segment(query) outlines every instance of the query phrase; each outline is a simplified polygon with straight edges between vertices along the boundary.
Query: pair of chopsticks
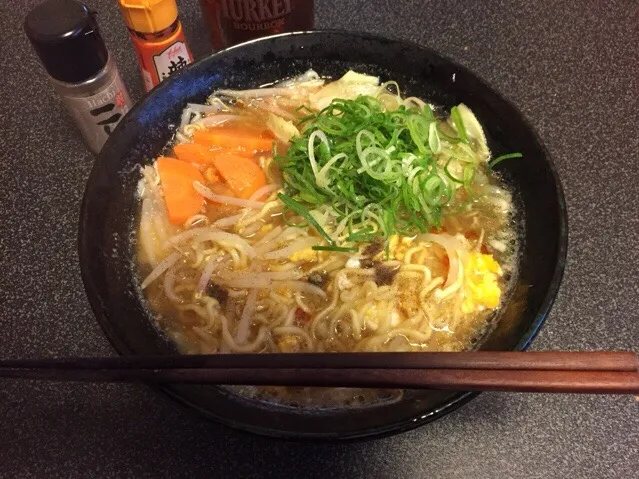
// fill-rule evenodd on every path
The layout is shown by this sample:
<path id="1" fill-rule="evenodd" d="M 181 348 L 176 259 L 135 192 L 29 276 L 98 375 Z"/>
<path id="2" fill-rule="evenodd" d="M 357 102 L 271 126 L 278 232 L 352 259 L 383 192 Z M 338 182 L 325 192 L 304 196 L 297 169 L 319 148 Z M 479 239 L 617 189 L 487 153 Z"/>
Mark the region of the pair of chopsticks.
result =
<path id="1" fill-rule="evenodd" d="M 0 360 L 0 377 L 66 381 L 176 383 L 337 387 L 432 389 L 450 390 L 571 393 L 639 394 L 639 355 L 629 352 L 481 352 L 437 353 L 310 353 L 288 354 L 236 354 L 220 355 L 84 358 L 14 360 Z"/>

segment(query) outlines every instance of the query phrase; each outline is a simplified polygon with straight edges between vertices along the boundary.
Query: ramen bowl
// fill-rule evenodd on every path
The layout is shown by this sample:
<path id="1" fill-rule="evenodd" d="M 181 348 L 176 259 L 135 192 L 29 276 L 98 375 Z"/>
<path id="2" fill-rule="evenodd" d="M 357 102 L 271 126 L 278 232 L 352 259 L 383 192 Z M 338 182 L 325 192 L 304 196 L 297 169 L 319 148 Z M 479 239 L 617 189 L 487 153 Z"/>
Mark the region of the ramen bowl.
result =
<path id="1" fill-rule="evenodd" d="M 316 31 L 273 36 L 233 47 L 202 59 L 161 84 L 140 101 L 120 123 L 101 152 L 91 172 L 83 200 L 79 231 L 79 248 L 82 276 L 91 307 L 109 340 L 121 355 L 165 355 L 178 353 L 174 344 L 155 326 L 152 313 L 146 309 L 139 288 L 135 264 L 135 230 L 139 204 L 136 192 L 141 166 L 151 164 L 174 134 L 186 103 L 203 103 L 213 90 L 221 88 L 253 88 L 299 74 L 311 68 L 328 77 L 338 77 L 350 69 L 397 81 L 410 96 L 417 96 L 446 109 L 463 102 L 469 106 L 483 125 L 493 156 L 516 151 L 524 154 L 521 160 L 500 163 L 499 173 L 513 194 L 520 237 L 517 279 L 505 304 L 500 310 L 497 325 L 480 347 L 485 350 L 525 350 L 531 343 L 549 312 L 560 285 L 567 250 L 567 223 L 564 199 L 557 173 L 543 144 L 521 113 L 477 76 L 431 50 L 412 44 L 368 35 L 331 31 Z M 240 429 L 269 436 L 344 440 L 385 435 L 407 430 L 441 417 L 472 399 L 476 393 L 405 390 L 401 399 L 362 407 L 316 408 L 293 407 L 249 399 L 222 387 L 202 385 L 166 385 L 158 390 L 209 418 Z"/>

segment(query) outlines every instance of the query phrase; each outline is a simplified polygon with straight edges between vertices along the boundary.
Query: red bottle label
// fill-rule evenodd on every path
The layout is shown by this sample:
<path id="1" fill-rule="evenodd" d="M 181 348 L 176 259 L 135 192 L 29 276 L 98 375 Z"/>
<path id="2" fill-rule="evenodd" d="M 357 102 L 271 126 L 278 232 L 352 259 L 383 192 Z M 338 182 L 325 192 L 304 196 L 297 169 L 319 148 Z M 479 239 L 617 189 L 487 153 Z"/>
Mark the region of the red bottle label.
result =
<path id="1" fill-rule="evenodd" d="M 211 31 L 214 48 L 219 49 L 257 37 L 290 31 L 312 29 L 314 21 L 314 0 L 201 0 L 202 11 Z"/>
<path id="2" fill-rule="evenodd" d="M 181 24 L 179 24 L 177 29 L 171 36 L 159 41 L 150 41 L 139 38 L 134 34 L 130 35 L 137 53 L 140 69 L 144 83 L 145 91 L 148 91 L 172 74 L 180 70 L 193 61 L 193 58 L 187 45 Z"/>

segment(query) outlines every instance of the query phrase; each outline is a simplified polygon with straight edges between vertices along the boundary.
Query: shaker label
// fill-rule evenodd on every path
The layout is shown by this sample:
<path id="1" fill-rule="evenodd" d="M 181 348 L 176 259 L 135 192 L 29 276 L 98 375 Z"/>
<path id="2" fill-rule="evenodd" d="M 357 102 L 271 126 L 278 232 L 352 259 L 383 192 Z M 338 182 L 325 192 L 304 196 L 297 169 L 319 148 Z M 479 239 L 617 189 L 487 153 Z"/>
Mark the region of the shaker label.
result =
<path id="1" fill-rule="evenodd" d="M 158 78 L 162 81 L 175 72 L 187 66 L 191 62 L 190 55 L 185 43 L 179 40 L 158 54 L 153 56 L 153 61 Z"/>
<path id="2" fill-rule="evenodd" d="M 95 95 L 88 97 L 75 97 L 69 96 L 65 97 L 66 104 L 81 129 L 83 134 L 94 150 L 99 150 L 120 120 L 131 107 L 131 101 L 119 75 L 116 74 L 111 83 Z"/>

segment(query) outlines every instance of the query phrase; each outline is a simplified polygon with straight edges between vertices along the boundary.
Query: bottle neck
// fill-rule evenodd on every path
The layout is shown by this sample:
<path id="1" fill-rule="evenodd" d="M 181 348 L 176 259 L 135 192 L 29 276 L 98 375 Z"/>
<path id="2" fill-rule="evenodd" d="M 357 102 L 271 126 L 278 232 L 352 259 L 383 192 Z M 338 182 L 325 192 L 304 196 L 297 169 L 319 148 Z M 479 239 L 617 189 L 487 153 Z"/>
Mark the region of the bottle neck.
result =
<path id="1" fill-rule="evenodd" d="M 180 23 L 177 17 L 176 20 L 168 27 L 160 31 L 156 32 L 140 32 L 133 30 L 129 28 L 130 34 L 136 38 L 144 41 L 155 42 L 161 41 L 171 36 L 178 30 Z"/>

